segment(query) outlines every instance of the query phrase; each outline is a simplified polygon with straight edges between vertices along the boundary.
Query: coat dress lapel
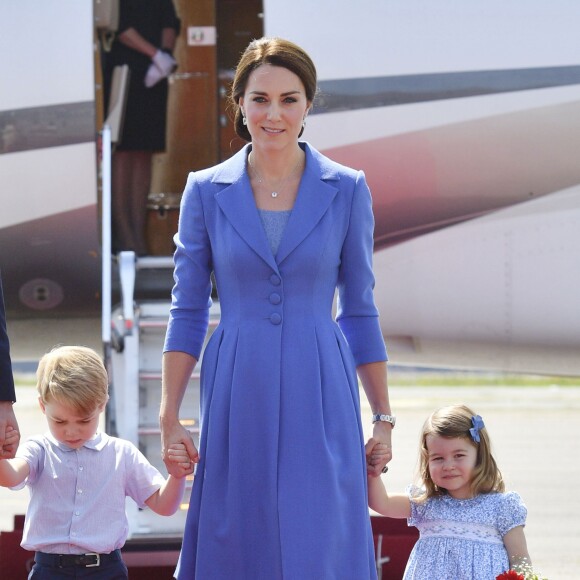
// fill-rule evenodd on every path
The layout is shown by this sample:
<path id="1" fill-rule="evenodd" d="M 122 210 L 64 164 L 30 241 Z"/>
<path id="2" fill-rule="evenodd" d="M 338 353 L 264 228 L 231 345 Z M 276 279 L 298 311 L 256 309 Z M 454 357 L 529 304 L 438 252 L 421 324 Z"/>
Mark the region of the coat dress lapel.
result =
<path id="1" fill-rule="evenodd" d="M 300 143 L 306 154 L 306 163 L 295 204 L 281 241 L 276 257 L 273 256 L 258 213 L 246 168 L 246 157 L 252 145 L 246 146 L 229 160 L 221 165 L 212 179 L 213 183 L 226 185 L 215 194 L 216 201 L 226 217 L 246 243 L 271 267 L 278 273 L 278 266 L 308 235 L 324 215 L 337 193 L 339 175 L 326 158 L 305 143 Z"/>
<path id="2" fill-rule="evenodd" d="M 254 199 L 248 175 L 245 168 L 248 146 L 243 149 L 226 162 L 221 165 L 212 179 L 212 183 L 225 184 L 225 188 L 219 190 L 215 195 L 216 201 L 227 219 L 242 238 L 274 271 L 278 272 L 278 267 L 270 248 L 265 231 L 262 225 Z"/>
<path id="3" fill-rule="evenodd" d="M 302 143 L 306 156 L 305 170 L 300 184 L 297 198 L 289 220 L 280 243 L 276 258 L 277 263 L 281 264 L 288 256 L 308 235 L 317 224 L 328 209 L 338 191 L 338 184 L 339 176 L 336 170 L 328 163 L 326 158 L 313 149 L 308 144 Z"/>

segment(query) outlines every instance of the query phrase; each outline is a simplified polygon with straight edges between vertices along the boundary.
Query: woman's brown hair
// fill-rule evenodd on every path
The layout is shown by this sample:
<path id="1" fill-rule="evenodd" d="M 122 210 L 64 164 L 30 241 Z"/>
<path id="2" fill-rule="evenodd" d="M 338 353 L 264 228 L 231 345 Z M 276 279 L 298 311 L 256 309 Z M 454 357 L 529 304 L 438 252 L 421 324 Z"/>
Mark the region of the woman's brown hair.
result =
<path id="1" fill-rule="evenodd" d="M 239 103 L 240 98 L 244 96 L 249 77 L 253 71 L 265 64 L 285 68 L 298 76 L 304 86 L 306 97 L 309 103 L 313 103 L 317 89 L 317 75 L 315 65 L 307 53 L 297 45 L 285 39 L 264 37 L 252 41 L 244 51 L 237 66 L 232 86 L 230 98 L 230 105 L 234 110 L 234 127 L 237 135 L 246 141 L 251 141 L 251 136 L 247 128 L 243 123 L 243 117 Z M 301 129 L 299 137 L 303 134 Z"/>

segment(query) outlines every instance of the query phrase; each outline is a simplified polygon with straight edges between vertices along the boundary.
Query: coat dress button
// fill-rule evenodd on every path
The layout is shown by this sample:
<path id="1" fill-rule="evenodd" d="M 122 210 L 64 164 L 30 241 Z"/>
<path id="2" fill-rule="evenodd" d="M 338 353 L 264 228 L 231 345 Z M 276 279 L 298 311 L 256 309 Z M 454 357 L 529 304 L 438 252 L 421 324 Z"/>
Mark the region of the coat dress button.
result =
<path id="1" fill-rule="evenodd" d="M 281 296 L 277 293 L 272 293 L 269 298 L 271 304 L 276 305 L 280 303 L 282 299 L 281 300 Z"/>
<path id="2" fill-rule="evenodd" d="M 270 277 L 270 281 L 273 285 L 277 286 L 280 285 L 281 281 L 280 277 L 276 274 L 272 274 Z"/>
<path id="3" fill-rule="evenodd" d="M 271 323 L 275 325 L 279 325 L 281 323 L 282 319 L 281 315 L 279 313 L 275 312 L 270 315 L 270 319 Z"/>

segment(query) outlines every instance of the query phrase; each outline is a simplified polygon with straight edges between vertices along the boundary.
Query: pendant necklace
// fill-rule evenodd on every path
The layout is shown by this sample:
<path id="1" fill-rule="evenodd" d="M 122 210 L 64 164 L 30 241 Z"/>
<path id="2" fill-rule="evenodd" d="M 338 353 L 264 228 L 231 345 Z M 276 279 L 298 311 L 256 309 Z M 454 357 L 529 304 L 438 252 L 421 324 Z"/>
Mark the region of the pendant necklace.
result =
<path id="1" fill-rule="evenodd" d="M 270 195 L 272 198 L 276 198 L 279 196 L 280 192 L 299 166 L 302 160 L 301 156 L 297 162 L 288 175 L 279 182 L 277 190 L 272 191 Z M 256 169 L 252 162 L 252 157 L 251 152 L 248 156 L 248 160 L 249 164 L 252 169 L 259 184 L 263 184 L 264 181 Z"/>

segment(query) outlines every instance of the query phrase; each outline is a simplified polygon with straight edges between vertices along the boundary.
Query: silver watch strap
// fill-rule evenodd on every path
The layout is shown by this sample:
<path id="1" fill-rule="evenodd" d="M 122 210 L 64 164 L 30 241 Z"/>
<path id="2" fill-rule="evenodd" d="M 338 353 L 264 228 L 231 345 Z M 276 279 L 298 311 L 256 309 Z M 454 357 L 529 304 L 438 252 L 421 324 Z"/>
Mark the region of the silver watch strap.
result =
<path id="1" fill-rule="evenodd" d="M 396 421 L 396 417 L 392 415 L 384 414 L 373 414 L 372 418 L 372 422 L 375 423 L 380 421 L 381 422 L 387 422 L 391 424 L 394 428 Z"/>

